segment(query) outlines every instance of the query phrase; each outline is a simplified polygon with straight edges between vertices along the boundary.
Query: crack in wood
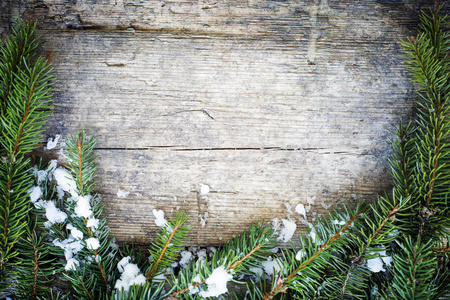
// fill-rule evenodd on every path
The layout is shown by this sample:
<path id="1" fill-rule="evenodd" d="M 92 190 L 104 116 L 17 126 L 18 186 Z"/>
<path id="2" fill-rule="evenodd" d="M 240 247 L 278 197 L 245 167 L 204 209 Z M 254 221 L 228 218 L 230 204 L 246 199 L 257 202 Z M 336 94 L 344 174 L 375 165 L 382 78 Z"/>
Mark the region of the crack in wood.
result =
<path id="1" fill-rule="evenodd" d="M 215 120 L 215 118 L 205 109 L 195 109 L 191 110 L 183 110 L 167 114 L 166 114 L 160 116 L 173 116 L 184 113 L 195 112 L 201 112 L 203 113 L 213 120 Z"/>
<path id="2" fill-rule="evenodd" d="M 124 67 L 127 66 L 123 63 L 113 63 L 103 62 L 109 67 Z"/>
<path id="3" fill-rule="evenodd" d="M 266 151 L 266 150 L 302 152 L 315 152 L 319 154 L 344 155 L 372 155 L 369 151 L 354 152 L 346 151 L 331 151 L 330 149 L 322 148 L 294 148 L 272 147 L 231 147 L 213 148 L 209 147 L 201 148 L 181 148 L 177 146 L 150 146 L 146 147 L 140 147 L 136 148 L 132 147 L 113 147 L 109 148 L 103 147 L 98 147 L 94 150 L 101 151 L 146 151 L 158 149 L 165 149 L 173 151 L 181 152 L 200 151 Z"/>

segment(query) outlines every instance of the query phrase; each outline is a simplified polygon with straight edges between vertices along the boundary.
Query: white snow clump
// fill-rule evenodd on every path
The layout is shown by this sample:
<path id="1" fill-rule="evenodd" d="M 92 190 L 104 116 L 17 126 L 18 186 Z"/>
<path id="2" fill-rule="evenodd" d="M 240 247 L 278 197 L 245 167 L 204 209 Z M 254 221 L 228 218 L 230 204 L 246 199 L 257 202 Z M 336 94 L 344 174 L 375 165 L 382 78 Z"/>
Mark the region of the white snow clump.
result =
<path id="1" fill-rule="evenodd" d="M 346 221 L 344 220 L 339 220 L 341 221 L 337 220 L 333 220 L 333 224 L 340 225 L 345 225 L 346 223 Z"/>
<path id="2" fill-rule="evenodd" d="M 123 198 L 127 197 L 130 193 L 131 192 L 119 189 L 116 194 L 119 198 Z"/>
<path id="3" fill-rule="evenodd" d="M 74 211 L 77 216 L 85 218 L 89 218 L 92 214 L 90 203 L 91 194 L 87 196 L 79 197 L 77 201 L 76 207 L 75 207 Z"/>
<path id="4" fill-rule="evenodd" d="M 302 260 L 306 255 L 306 251 L 304 249 L 300 249 L 302 250 L 298 251 L 295 258 L 297 258 L 295 259 L 299 261 Z"/>
<path id="5" fill-rule="evenodd" d="M 89 218 L 87 222 L 86 227 L 90 227 L 94 229 L 96 229 L 99 225 L 99 219 L 93 218 Z"/>
<path id="6" fill-rule="evenodd" d="M 65 169 L 62 167 L 60 167 L 55 170 L 53 174 L 59 186 L 62 190 L 71 194 L 71 196 L 75 197 L 77 195 L 76 190 L 76 184 L 74 180 L 72 175 Z"/>
<path id="7" fill-rule="evenodd" d="M 198 294 L 203 297 L 217 297 L 227 292 L 228 292 L 227 285 L 228 281 L 229 281 L 234 277 L 228 273 L 224 266 L 220 266 L 215 268 L 212 273 L 205 281 L 207 285 L 207 291 L 200 291 Z"/>
<path id="8" fill-rule="evenodd" d="M 118 264 L 118 269 L 121 274 L 122 272 L 120 279 L 116 280 L 115 289 L 120 290 L 123 288 L 125 292 L 129 291 L 130 286 L 135 285 L 144 285 L 146 281 L 145 277 L 140 271 L 137 265 L 129 262 L 131 257 L 127 256 L 122 259 Z"/>
<path id="9" fill-rule="evenodd" d="M 47 145 L 46 149 L 43 150 L 49 150 L 54 149 L 57 145 L 58 142 L 61 137 L 61 135 L 60 134 L 56 134 L 54 139 L 50 137 L 48 139 Z"/>
<path id="10" fill-rule="evenodd" d="M 70 258 L 70 260 L 69 258 L 65 267 L 66 272 L 67 271 L 73 269 L 71 270 L 75 270 L 78 265 L 79 267 L 79 262 L 75 259 L 74 258 Z"/>
<path id="11" fill-rule="evenodd" d="M 94 237 L 92 237 L 86 240 L 86 244 L 88 249 L 96 250 L 100 247 L 100 243 L 98 239 Z"/>
<path id="12" fill-rule="evenodd" d="M 55 239 L 52 243 L 56 246 L 61 248 L 64 250 L 66 261 L 74 257 L 72 256 L 83 249 L 83 245 L 81 241 L 82 240 L 74 240 L 73 236 L 69 236 L 69 238 L 62 241 L 58 240 L 60 239 Z"/>
<path id="13" fill-rule="evenodd" d="M 160 227 L 168 227 L 169 225 L 167 221 L 164 217 L 164 212 L 163 210 L 159 210 L 153 209 L 153 214 L 155 217 L 155 224 Z"/>
<path id="14" fill-rule="evenodd" d="M 389 256 L 387 256 L 386 251 L 382 251 L 378 253 L 380 257 L 377 257 L 372 259 L 368 259 L 367 262 L 367 266 L 371 271 L 372 272 L 376 273 L 382 271 L 386 271 L 383 266 L 383 263 L 387 265 L 391 264 L 392 262 L 392 258 Z M 373 254 L 375 253 L 370 253 Z"/>
<path id="15" fill-rule="evenodd" d="M 280 240 L 284 242 L 286 242 L 290 241 L 293 236 L 297 226 L 296 225 L 295 221 L 290 220 L 282 219 L 283 225 L 282 229 L 280 230 L 278 240 Z"/>
<path id="16" fill-rule="evenodd" d="M 56 223 L 61 223 L 65 221 L 67 217 L 67 214 L 55 206 L 55 202 L 53 201 L 52 201 L 41 200 L 34 203 L 35 207 L 45 209 L 45 215 L 49 222 L 53 224 Z"/>
<path id="17" fill-rule="evenodd" d="M 200 193 L 201 195 L 205 195 L 209 193 L 210 191 L 210 186 L 202 184 L 200 184 Z"/>
<path id="18" fill-rule="evenodd" d="M 181 254 L 181 258 L 179 262 L 180 267 L 182 267 L 184 269 L 189 263 L 192 259 L 193 257 L 191 252 L 189 251 L 185 251 L 185 250 L 180 253 Z"/>
<path id="19" fill-rule="evenodd" d="M 83 233 L 78 229 L 71 224 L 69 222 L 66 227 L 67 229 L 71 230 L 71 233 L 70 233 L 74 240 L 75 239 L 83 239 Z"/>
<path id="20" fill-rule="evenodd" d="M 261 263 L 265 273 L 270 276 L 273 274 L 277 274 L 281 269 L 282 262 L 281 261 L 279 258 L 272 259 L 272 257 L 268 257 L 268 258 L 265 262 Z"/>
<path id="21" fill-rule="evenodd" d="M 32 203 L 36 202 L 36 201 L 42 197 L 42 192 L 39 186 L 36 186 L 29 190 L 30 194 L 30 196 L 29 194 Z"/>
<path id="22" fill-rule="evenodd" d="M 306 211 L 304 205 L 300 203 L 301 204 L 297 204 L 296 208 L 295 206 L 295 210 L 298 214 L 303 215 L 306 219 Z"/>

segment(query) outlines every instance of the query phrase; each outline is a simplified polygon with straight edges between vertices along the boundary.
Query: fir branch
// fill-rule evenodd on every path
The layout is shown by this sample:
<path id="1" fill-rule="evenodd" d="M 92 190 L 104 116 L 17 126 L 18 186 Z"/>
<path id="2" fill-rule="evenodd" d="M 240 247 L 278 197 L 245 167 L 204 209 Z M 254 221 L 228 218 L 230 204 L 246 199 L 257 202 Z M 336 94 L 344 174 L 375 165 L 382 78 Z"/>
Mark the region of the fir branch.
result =
<path id="1" fill-rule="evenodd" d="M 356 264 L 351 264 L 347 270 L 343 273 L 339 274 L 337 278 L 336 282 L 330 281 L 331 284 L 335 283 L 335 287 L 341 287 L 339 291 L 339 295 L 340 299 L 347 299 L 347 297 L 350 297 L 358 299 L 363 299 L 362 293 L 366 285 L 367 278 L 369 277 L 369 272 L 366 267 Z M 341 278 L 345 278 L 343 282 L 338 282 L 343 279 Z"/>
<path id="2" fill-rule="evenodd" d="M 415 241 L 410 237 L 406 238 L 403 242 L 399 244 L 403 251 L 394 256 L 393 283 L 395 299 L 413 299 L 417 300 L 424 299 L 432 299 L 433 295 L 436 291 L 436 287 L 432 284 L 430 282 L 434 274 L 434 267 L 436 264 L 436 258 L 430 255 L 432 252 L 432 239 L 423 244 L 419 235 Z"/>
<path id="3" fill-rule="evenodd" d="M 187 233 L 191 227 L 184 227 L 183 225 L 187 222 L 188 218 L 185 214 L 178 214 L 175 220 L 171 219 L 168 226 L 163 226 L 162 230 L 162 234 L 158 235 L 157 241 L 154 245 L 155 249 L 149 250 L 152 258 L 156 258 L 149 271 L 147 272 L 146 277 L 149 281 L 161 268 L 165 268 L 169 266 L 174 262 L 176 257 L 180 252 L 181 240 L 187 238 Z M 162 244 L 164 246 L 161 248 Z"/>
<path id="4" fill-rule="evenodd" d="M 83 280 L 83 277 L 79 277 L 79 281 L 78 281 L 80 285 L 81 285 L 84 290 L 84 292 L 90 300 L 94 300 L 94 299 L 92 295 L 86 287 L 86 286 Z"/>
<path id="5" fill-rule="evenodd" d="M 35 244 L 33 244 L 34 264 L 33 271 L 34 269 L 34 278 L 32 290 L 32 296 L 34 299 L 37 295 L 37 287 L 38 283 L 39 271 L 38 256 L 37 245 Z M 35 232 L 33 232 L 31 238 L 29 238 L 27 239 L 31 242 L 34 238 L 35 240 L 36 236 Z"/>
<path id="6" fill-rule="evenodd" d="M 390 171 L 393 178 L 395 187 L 394 192 L 394 198 L 406 198 L 410 197 L 414 199 L 416 194 L 415 181 L 415 176 L 414 172 L 416 165 L 417 158 L 416 160 L 417 151 L 415 147 L 415 138 L 414 133 L 415 129 L 410 121 L 405 127 L 401 121 L 396 132 L 396 137 L 392 142 L 394 153 L 391 159 L 389 159 Z"/>
<path id="7" fill-rule="evenodd" d="M 230 271 L 233 269 L 234 269 L 243 263 L 248 259 L 256 252 L 262 248 L 263 246 L 264 245 L 260 244 L 255 247 L 243 257 L 238 261 L 231 264 L 228 268 L 229 272 Z"/>
<path id="8" fill-rule="evenodd" d="M 92 193 L 95 182 L 94 177 L 97 171 L 98 163 L 95 162 L 97 158 L 94 149 L 97 139 L 96 137 L 93 137 L 89 140 L 87 139 L 85 131 L 81 131 L 79 134 L 69 139 L 66 145 L 67 153 L 66 155 L 68 158 L 71 170 L 75 176 L 75 180 L 77 187 L 78 194 L 81 196 L 86 196 Z"/>
<path id="9" fill-rule="evenodd" d="M 260 244 L 255 247 L 248 253 L 242 258 L 240 260 L 233 263 L 228 267 L 227 272 L 228 273 L 230 273 L 234 271 L 234 269 L 243 263 L 247 260 L 256 252 L 260 250 L 263 246 L 264 245 Z M 193 288 L 198 287 L 205 284 L 205 280 L 201 280 L 200 282 L 193 283 L 192 286 L 187 287 L 171 294 L 172 297 L 176 297 L 188 291 Z M 168 300 L 168 298 L 164 298 L 166 299 Z"/>
<path id="10" fill-rule="evenodd" d="M 94 152 L 96 138 L 87 139 L 84 130 L 82 132 L 66 140 L 66 148 L 71 174 L 67 173 L 57 180 L 66 181 L 66 189 L 69 194 L 64 202 L 68 216 L 66 224 L 71 226 L 71 230 L 78 230 L 77 238 L 67 235 L 69 239 L 59 242 L 64 248 L 64 243 L 82 242 L 82 248 L 75 250 L 69 249 L 69 256 L 66 255 L 67 262 L 65 267 L 66 271 L 63 276 L 70 281 L 75 295 L 96 299 L 105 299 L 111 295 L 113 283 L 118 276 L 116 268 L 117 260 L 116 256 L 117 250 L 113 248 L 109 235 L 106 218 L 101 219 L 103 207 L 99 198 L 90 195 L 93 191 L 94 177 L 97 170 L 96 156 Z M 57 227 L 51 233 L 60 235 Z"/>
<path id="11" fill-rule="evenodd" d="M 6 112 L 6 108 L 10 100 L 11 93 L 13 89 L 13 84 L 18 70 L 22 69 L 24 61 L 29 62 L 31 58 L 35 55 L 38 44 L 32 37 L 36 28 L 37 22 L 31 23 L 26 23 L 22 20 L 18 19 L 12 28 L 12 33 L 8 40 L 0 42 L 0 80 L 3 84 L 0 90 L 0 117 Z"/>
<path id="12" fill-rule="evenodd" d="M 37 145 L 40 140 L 39 134 L 42 133 L 42 128 L 51 112 L 49 104 L 52 90 L 51 86 L 54 79 L 52 75 L 52 69 L 50 69 L 46 60 L 41 57 L 31 66 L 25 61 L 24 66 L 25 70 L 19 70 L 16 76 L 16 81 L 5 113 L 1 121 L 4 129 L 2 144 L 6 149 L 11 160 L 15 161 L 17 155 L 31 152 Z"/>
<path id="13" fill-rule="evenodd" d="M 19 259 L 23 262 L 18 267 L 18 282 L 20 283 L 17 287 L 17 294 L 22 298 L 26 298 L 37 299 L 38 297 L 46 294 L 51 281 L 52 281 L 51 277 L 54 271 L 58 270 L 57 266 L 56 257 L 51 255 L 50 249 L 45 241 L 46 235 L 40 235 L 38 231 L 36 231 L 36 221 L 33 215 L 28 222 L 27 234 L 26 238 L 21 238 L 18 244 L 20 251 Z"/>
<path id="14" fill-rule="evenodd" d="M 161 299 L 164 289 L 164 284 L 162 283 L 157 284 L 148 282 L 142 286 L 140 285 L 132 285 L 128 292 L 118 291 L 117 294 L 111 299 L 118 300 L 133 300 L 140 299 L 153 300 L 157 300 Z"/>
<path id="15" fill-rule="evenodd" d="M 375 231 L 372 236 L 371 235 L 361 251 L 361 255 L 365 252 L 368 247 L 371 246 L 373 241 L 384 227 L 385 226 L 387 222 L 393 222 L 395 219 L 395 214 L 399 211 L 399 207 L 397 206 L 393 208 Z"/>
<path id="16" fill-rule="evenodd" d="M 205 280 L 201 280 L 200 282 L 193 283 L 192 285 L 182 289 L 178 291 L 171 294 L 172 297 L 176 297 L 190 290 L 190 289 L 198 287 L 205 284 Z M 165 300 L 166 300 L 170 299 L 166 297 Z"/>
<path id="17" fill-rule="evenodd" d="M 206 283 L 206 279 L 213 272 L 211 271 L 219 266 L 225 266 L 226 274 L 231 274 L 235 277 L 243 273 L 248 274 L 248 267 L 256 265 L 257 262 L 262 262 L 270 253 L 269 251 L 274 248 L 276 239 L 275 232 L 271 227 L 258 222 L 256 225 L 251 225 L 248 231 L 241 234 L 230 240 L 220 249 L 215 252 L 210 262 L 205 261 L 192 264 L 191 268 L 188 267 L 180 272 L 177 279 L 174 278 L 175 283 L 174 288 L 179 290 L 172 293 L 170 297 L 179 297 L 191 289 L 196 288 L 200 288 Z M 199 275 L 201 280 L 191 284 L 192 279 L 195 275 Z"/>
<path id="18" fill-rule="evenodd" d="M 52 81 L 51 70 L 44 59 L 38 58 L 34 65 L 30 62 L 38 43 L 31 36 L 36 25 L 26 24 L 20 21 L 13 29 L 13 35 L 1 44 L 0 51 L 0 80 L 3 84 L 0 88 L 1 107 L 0 124 L 1 130 L 0 143 L 2 147 L 1 153 L 4 157 L 0 163 L 0 187 L 2 194 L 0 201 L 0 276 L 2 281 L 9 276 L 4 273 L 5 266 L 15 264 L 11 260 L 18 255 L 14 247 L 18 240 L 25 232 L 26 225 L 25 218 L 28 212 L 28 190 L 32 182 L 32 177 L 26 172 L 29 168 L 29 161 L 22 156 L 35 148 L 40 139 L 38 136 L 49 112 L 49 104 L 52 91 L 51 87 Z M 7 271 L 12 275 L 14 272 Z"/>
<path id="19" fill-rule="evenodd" d="M 98 164 L 94 163 L 96 156 L 93 151 L 96 142 L 96 138 L 93 138 L 88 142 L 84 130 L 81 133 L 68 141 L 67 146 L 70 155 L 69 157 L 71 166 L 76 175 L 76 183 L 79 196 L 88 196 L 92 191 L 92 187 L 94 182 L 92 179 L 96 172 Z M 106 276 L 105 271 L 100 260 L 97 260 L 97 265 L 104 283 L 107 291 L 110 291 L 111 287 Z M 90 238 L 94 237 L 90 227 L 88 227 L 88 217 L 83 217 L 85 228 Z M 99 254 L 97 249 L 93 249 L 94 253 L 97 258 Z M 90 180 L 92 184 L 88 184 Z"/>
<path id="20" fill-rule="evenodd" d="M 414 169 L 414 191 L 411 195 L 413 208 L 400 220 L 400 229 L 405 229 L 407 234 L 418 235 L 438 240 L 439 235 L 447 231 L 446 226 L 450 223 L 448 202 L 450 177 L 448 160 L 450 156 L 450 121 L 449 117 L 450 107 L 450 63 L 448 59 L 448 55 L 450 48 L 450 33 L 446 28 L 446 18 L 439 15 L 440 8 L 436 3 L 429 14 L 422 13 L 420 26 L 422 30 L 416 37 L 402 43 L 403 50 L 407 55 L 405 62 L 414 82 L 419 86 L 418 101 L 417 125 L 415 131 L 415 147 L 413 155 L 416 162 Z"/>
<path id="21" fill-rule="evenodd" d="M 304 261 L 293 271 L 284 279 L 279 276 L 274 287 L 273 287 L 271 291 L 266 293 L 263 298 L 265 300 L 269 300 L 273 298 L 277 294 L 281 292 L 286 292 L 288 288 L 291 281 L 297 277 L 299 272 L 306 268 L 318 258 L 323 252 L 331 247 L 335 243 L 354 221 L 358 219 L 363 212 L 357 211 L 345 224 L 345 225 L 336 232 L 324 243 L 309 257 Z"/>

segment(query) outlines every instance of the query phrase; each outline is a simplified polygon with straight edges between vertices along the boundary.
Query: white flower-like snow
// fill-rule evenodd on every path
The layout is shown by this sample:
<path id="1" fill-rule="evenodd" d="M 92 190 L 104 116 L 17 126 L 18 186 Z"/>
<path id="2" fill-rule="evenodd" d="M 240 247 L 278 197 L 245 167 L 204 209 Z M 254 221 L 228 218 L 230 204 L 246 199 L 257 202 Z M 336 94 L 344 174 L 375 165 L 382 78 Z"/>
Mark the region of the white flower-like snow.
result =
<path id="1" fill-rule="evenodd" d="M 100 247 L 100 243 L 98 239 L 94 237 L 92 237 L 86 240 L 86 244 L 88 249 L 96 250 Z"/>
<path id="2" fill-rule="evenodd" d="M 130 262 L 130 257 L 128 256 L 122 259 L 118 264 L 118 269 L 121 274 L 122 272 L 120 279 L 116 281 L 115 289 L 120 290 L 123 288 L 124 292 L 128 292 L 131 285 L 144 285 L 146 281 L 145 277 L 140 271 L 137 265 Z"/>
<path id="3" fill-rule="evenodd" d="M 58 142 L 61 137 L 61 135 L 60 134 L 56 134 L 54 139 L 50 137 L 49 137 L 47 141 L 47 145 L 45 150 L 49 150 L 54 149 L 57 145 Z"/>
<path id="4" fill-rule="evenodd" d="M 282 229 L 280 230 L 278 240 L 280 240 L 284 242 L 286 242 L 290 241 L 294 234 L 297 226 L 296 225 L 295 221 L 290 220 L 282 219 L 283 225 Z"/>
<path id="5" fill-rule="evenodd" d="M 75 270 L 78 265 L 79 267 L 79 262 L 75 259 L 74 258 L 70 258 L 70 260 L 69 258 L 65 267 L 65 269 L 66 271 L 71 270 Z"/>
<path id="6" fill-rule="evenodd" d="M 219 266 L 218 268 L 214 269 L 212 273 L 205 281 L 207 285 L 207 291 L 200 291 L 198 294 L 203 297 L 217 297 L 227 292 L 228 292 L 227 285 L 228 281 L 229 281 L 234 277 L 228 273 L 224 266 Z"/>
<path id="7" fill-rule="evenodd" d="M 155 217 L 155 224 L 160 227 L 164 227 L 162 226 L 168 227 L 169 225 L 167 221 L 164 217 L 164 212 L 163 210 L 159 210 L 153 209 L 153 214 Z"/>

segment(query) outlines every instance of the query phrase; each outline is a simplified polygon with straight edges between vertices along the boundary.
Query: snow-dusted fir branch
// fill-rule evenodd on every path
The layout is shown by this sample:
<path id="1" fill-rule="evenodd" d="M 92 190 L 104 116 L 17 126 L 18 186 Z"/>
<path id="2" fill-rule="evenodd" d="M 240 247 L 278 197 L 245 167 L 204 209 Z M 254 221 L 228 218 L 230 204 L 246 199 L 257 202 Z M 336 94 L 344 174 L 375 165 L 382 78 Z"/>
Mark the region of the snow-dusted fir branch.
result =
<path id="1" fill-rule="evenodd" d="M 68 218 L 65 228 L 71 231 L 69 238 L 63 241 L 56 240 L 52 242 L 66 251 L 67 263 L 65 267 L 67 274 L 64 275 L 89 298 L 99 299 L 112 292 L 113 283 L 116 277 L 115 262 L 116 249 L 112 247 L 109 238 L 109 230 L 106 225 L 106 219 L 100 219 L 102 208 L 100 197 L 91 195 L 94 182 L 93 178 L 97 170 L 96 157 L 94 151 L 96 138 L 87 139 L 85 132 L 81 133 L 68 139 L 66 143 L 67 156 L 70 167 L 70 173 L 62 169 L 58 169 L 55 177 L 62 189 L 68 193 L 65 202 L 67 206 Z"/>
<path id="2" fill-rule="evenodd" d="M 329 299 L 350 297 L 361 298 L 367 292 L 371 274 L 382 271 L 384 264 L 389 265 L 392 260 L 386 253 L 391 251 L 390 244 L 396 239 L 397 235 L 392 233 L 394 228 L 392 225 L 396 218 L 396 214 L 407 209 L 408 199 L 399 199 L 395 198 L 395 191 L 392 197 L 379 197 L 375 203 L 371 204 L 359 220 L 359 222 L 355 222 L 353 228 L 346 233 L 346 250 L 344 255 L 333 256 L 334 265 L 333 269 L 329 271 L 321 286 L 321 292 L 322 296 Z"/>
<path id="3" fill-rule="evenodd" d="M 286 276 L 283 274 L 279 274 L 276 279 L 275 284 L 270 291 L 265 294 L 263 298 L 265 300 L 272 299 L 276 294 L 286 292 L 288 288 L 292 288 L 303 294 L 311 294 L 307 291 L 311 288 L 310 282 L 302 282 L 302 278 L 311 274 L 311 280 L 315 281 L 313 277 L 320 277 L 320 270 L 325 268 L 327 264 L 327 253 L 331 250 L 339 251 L 337 246 L 342 242 L 341 237 L 356 220 L 361 217 L 364 212 L 357 207 L 347 220 L 343 222 L 342 227 L 335 227 L 340 224 L 332 222 L 328 223 L 325 220 L 318 220 L 315 226 L 311 230 L 317 231 L 316 226 L 319 230 L 321 237 L 316 233 L 308 238 L 301 236 L 301 241 L 303 248 L 295 255 L 295 259 L 291 256 L 286 257 L 284 270 L 293 270 Z M 320 245 L 322 238 L 325 241 Z M 291 264 L 295 261 L 295 265 Z"/>
<path id="4" fill-rule="evenodd" d="M 157 275 L 158 271 L 170 267 L 178 258 L 178 256 L 181 251 L 183 245 L 182 240 L 186 238 L 191 227 L 182 226 L 187 222 L 188 218 L 184 213 L 178 213 L 175 220 L 171 218 L 168 223 L 165 219 L 161 227 L 161 233 L 157 235 L 156 242 L 152 243 L 152 246 L 149 251 L 153 262 L 148 271 L 145 277 L 149 280 Z"/>
<path id="5" fill-rule="evenodd" d="M 172 276 L 175 291 L 170 296 L 182 299 L 194 299 L 197 297 L 216 297 L 228 293 L 227 283 L 234 278 L 241 278 L 245 275 L 256 275 L 249 269 L 252 267 L 260 267 L 259 264 L 266 260 L 267 255 L 274 254 L 271 252 L 275 246 L 277 237 L 274 230 L 270 226 L 259 223 L 250 226 L 249 230 L 228 241 L 221 249 L 216 251 L 210 261 L 205 257 L 205 258 L 189 265 L 178 274 L 178 277 Z"/>

